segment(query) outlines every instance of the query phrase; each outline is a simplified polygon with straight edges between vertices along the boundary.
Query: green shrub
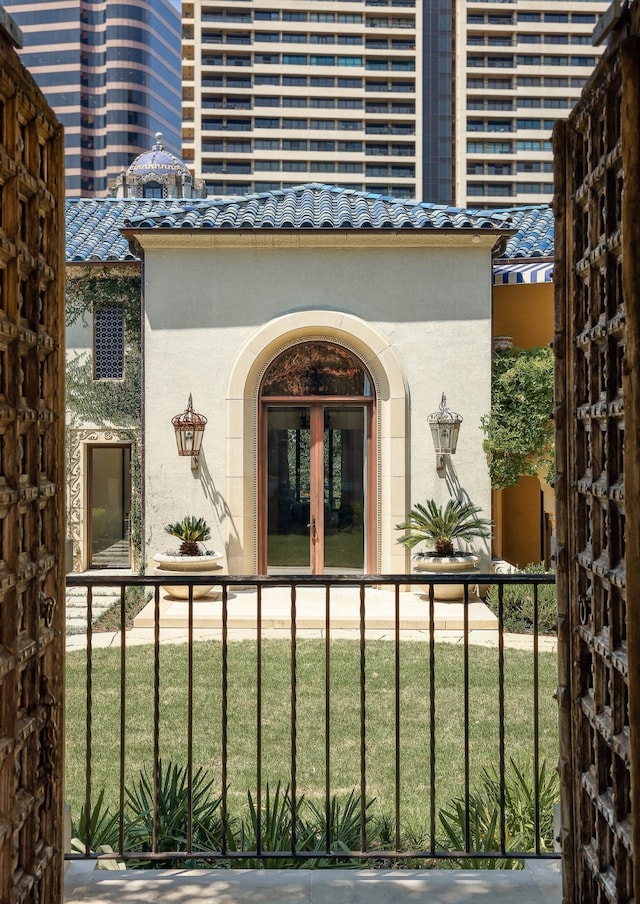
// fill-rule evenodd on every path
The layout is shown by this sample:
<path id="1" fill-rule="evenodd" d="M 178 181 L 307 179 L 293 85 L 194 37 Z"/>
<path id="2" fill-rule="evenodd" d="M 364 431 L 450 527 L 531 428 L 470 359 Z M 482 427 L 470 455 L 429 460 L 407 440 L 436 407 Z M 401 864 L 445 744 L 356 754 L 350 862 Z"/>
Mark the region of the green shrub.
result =
<path id="1" fill-rule="evenodd" d="M 86 805 L 82 805 L 78 821 L 72 820 L 72 849 L 84 853 L 88 839 L 90 849 L 95 850 L 101 847 L 108 846 L 115 850 L 119 844 L 119 819 L 117 814 L 112 814 L 104 802 L 105 789 L 103 788 L 95 799 L 91 808 L 91 817 L 89 827 L 87 823 Z"/>
<path id="2" fill-rule="evenodd" d="M 247 792 L 249 815 L 241 821 L 237 834 L 230 836 L 230 846 L 239 851 L 262 851 L 271 853 L 291 850 L 293 817 L 293 805 L 288 785 L 284 790 L 279 781 L 273 793 L 266 784 L 264 799 L 259 810 L 251 791 Z M 246 858 L 234 860 L 230 864 L 236 868 L 297 868 L 301 862 L 284 858 Z M 306 850 L 309 840 L 309 832 L 300 817 L 300 810 L 305 798 L 301 796 L 296 799 L 296 819 L 297 849 Z"/>
<path id="3" fill-rule="evenodd" d="M 299 795 L 296 800 L 296 850 L 304 852 L 318 852 L 319 857 L 300 860 L 281 858 L 244 858 L 232 861 L 231 865 L 238 868 L 316 868 L 320 866 L 343 866 L 356 865 L 355 861 L 321 856 L 326 849 L 328 837 L 330 851 L 342 854 L 359 849 L 361 817 L 360 795 L 353 789 L 344 800 L 337 795 L 332 795 L 327 812 L 323 806 L 319 806 Z M 266 784 L 264 799 L 259 818 L 256 804 L 250 791 L 248 795 L 249 815 L 242 820 L 237 835 L 230 839 L 238 851 L 257 851 L 260 837 L 260 849 L 265 852 L 291 851 L 293 804 L 288 786 L 283 789 L 279 781 L 273 793 Z M 373 818 L 368 811 L 364 821 L 367 827 L 372 824 Z M 374 804 L 372 800 L 367 803 L 366 811 Z"/>
<path id="4" fill-rule="evenodd" d="M 503 586 L 503 611 L 504 627 L 506 631 L 516 633 L 532 633 L 534 621 L 534 586 L 529 584 Z M 538 588 L 538 629 L 540 634 L 555 634 L 557 627 L 557 597 L 555 584 L 540 584 Z M 499 602 L 499 586 L 491 585 L 486 598 L 487 606 L 497 615 Z M 521 569 L 523 575 L 545 573 L 547 569 L 541 564 L 530 564 Z"/>
<path id="5" fill-rule="evenodd" d="M 187 768 L 170 763 L 166 769 L 160 760 L 158 764 L 157 815 L 157 851 L 186 851 L 188 842 L 188 779 Z M 192 809 L 191 830 L 191 847 L 196 851 L 220 851 L 222 843 L 221 797 L 212 795 L 213 780 L 204 769 L 198 768 L 192 777 L 191 786 Z M 132 787 L 126 787 L 125 826 L 125 848 L 132 851 L 148 852 L 152 850 L 154 799 L 153 777 L 144 769 Z M 161 868 L 193 867 L 199 865 L 196 857 L 186 861 L 142 861 L 134 865 Z"/>
<path id="6" fill-rule="evenodd" d="M 536 850 L 536 806 L 533 765 L 531 759 L 521 762 L 510 758 L 505 765 L 504 788 L 505 813 L 504 818 L 505 851 L 532 852 Z M 497 853 L 500 849 L 500 811 L 501 787 L 499 769 L 495 766 L 482 770 L 479 789 L 469 795 L 469 851 L 480 853 Z M 556 772 L 547 770 L 546 762 L 542 761 L 538 775 L 539 834 L 537 839 L 542 853 L 553 851 L 554 808 L 559 799 L 559 779 Z M 467 826 L 464 799 L 454 799 L 449 806 L 440 810 L 438 815 L 442 828 L 441 848 L 445 851 L 463 851 L 467 849 Z M 461 858 L 447 863 L 449 867 L 468 869 L 521 869 L 524 863 L 516 858 Z"/>

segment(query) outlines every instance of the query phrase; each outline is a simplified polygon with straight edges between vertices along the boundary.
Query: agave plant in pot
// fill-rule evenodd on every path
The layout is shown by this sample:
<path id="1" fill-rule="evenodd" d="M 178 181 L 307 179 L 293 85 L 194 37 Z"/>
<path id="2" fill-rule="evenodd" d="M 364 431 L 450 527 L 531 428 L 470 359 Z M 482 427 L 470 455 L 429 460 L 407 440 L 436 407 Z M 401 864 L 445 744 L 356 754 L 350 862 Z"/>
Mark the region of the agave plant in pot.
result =
<path id="1" fill-rule="evenodd" d="M 153 557 L 156 575 L 164 576 L 171 573 L 192 574 L 196 576 L 219 573 L 220 569 L 216 564 L 222 557 L 222 553 L 205 549 L 204 544 L 211 536 L 210 528 L 204 519 L 186 515 L 183 520 L 165 525 L 165 531 L 182 541 L 177 553 L 167 552 L 156 553 Z M 179 599 L 189 599 L 189 589 L 188 585 L 163 585 L 164 590 L 172 596 Z M 214 585 L 193 585 L 193 599 L 200 598 L 208 594 Z"/>
<path id="2" fill-rule="evenodd" d="M 479 516 L 480 508 L 464 500 L 449 500 L 445 506 L 439 506 L 434 499 L 427 499 L 424 505 L 419 503 L 411 509 L 405 522 L 396 525 L 396 529 L 406 531 L 405 535 L 398 539 L 398 543 L 412 549 L 423 541 L 428 549 L 414 554 L 413 561 L 415 571 L 430 573 L 469 572 L 476 568 L 480 560 L 479 555 L 455 548 L 454 540 L 467 543 L 477 538 L 486 539 L 490 537 L 491 521 Z M 458 584 L 434 585 L 434 599 L 441 601 L 461 600 L 464 593 L 464 585 Z"/>

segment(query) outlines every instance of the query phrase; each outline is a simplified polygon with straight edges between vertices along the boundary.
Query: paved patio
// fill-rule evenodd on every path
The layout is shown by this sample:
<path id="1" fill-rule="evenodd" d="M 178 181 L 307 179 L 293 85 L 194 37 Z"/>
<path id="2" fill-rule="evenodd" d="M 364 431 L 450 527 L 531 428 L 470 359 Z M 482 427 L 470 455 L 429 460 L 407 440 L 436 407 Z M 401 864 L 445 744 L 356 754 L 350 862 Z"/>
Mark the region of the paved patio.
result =
<path id="1" fill-rule="evenodd" d="M 323 630 L 325 626 L 325 590 L 321 587 L 301 587 L 296 588 L 296 625 L 303 630 Z M 331 626 L 337 629 L 358 630 L 360 623 L 360 591 L 358 587 L 331 587 Z M 262 596 L 262 624 L 265 629 L 289 629 L 291 618 L 291 596 L 288 587 L 263 587 Z M 368 628 L 388 631 L 394 628 L 395 595 L 392 589 L 366 587 L 366 623 Z M 233 588 L 228 594 L 228 628 L 252 628 L 256 625 L 257 593 L 254 588 L 240 589 Z M 400 616 L 403 630 L 428 630 L 429 614 L 429 600 L 416 588 L 416 592 L 401 592 L 400 597 Z M 221 604 L 216 591 L 194 602 L 194 628 L 221 628 Z M 462 630 L 464 626 L 464 603 L 435 602 L 435 625 L 438 630 Z M 160 603 L 160 626 L 170 628 L 187 626 L 188 603 L 163 594 Z M 470 628 L 488 630 L 497 628 L 497 618 L 479 598 L 470 594 L 468 614 Z M 152 600 L 135 619 L 135 627 L 154 627 L 154 604 Z"/>
<path id="2" fill-rule="evenodd" d="M 214 904 L 410 904 L 415 901 L 433 904 L 466 904 L 483 901 L 493 904 L 561 904 L 561 873 L 558 861 L 531 862 L 521 871 L 475 870 L 215 870 L 131 870 L 127 871 L 93 870 L 90 864 L 76 863 L 68 865 L 65 881 L 65 904 L 147 904 L 199 904 L 202 900 Z"/>
<path id="3" fill-rule="evenodd" d="M 395 595 L 391 590 L 366 588 L 366 640 L 393 640 Z M 262 634 L 266 637 L 289 639 L 291 611 L 290 591 L 283 587 L 270 587 L 263 590 Z M 336 638 L 353 638 L 359 630 L 359 588 L 331 588 L 331 637 Z M 256 637 L 256 590 L 234 590 L 229 594 L 228 611 L 229 641 Z M 400 598 L 401 640 L 429 641 L 429 603 L 421 592 L 402 592 Z M 300 637 L 325 637 L 324 604 L 324 589 L 302 587 L 297 589 L 297 630 Z M 187 603 L 162 594 L 160 601 L 160 643 L 187 643 Z M 464 636 L 464 607 L 462 603 L 436 602 L 434 606 L 435 641 L 447 643 L 462 643 Z M 470 644 L 498 647 L 497 619 L 482 601 L 476 598 L 470 601 L 468 612 L 468 636 Z M 221 604 L 215 593 L 194 602 L 194 639 L 221 639 Z M 133 628 L 127 632 L 127 646 L 149 644 L 154 642 L 154 602 L 149 602 L 136 618 Z M 81 649 L 86 645 L 85 633 L 78 631 L 80 608 L 79 587 L 73 590 L 73 630 L 79 632 L 67 635 L 66 650 Z M 532 649 L 532 636 L 520 634 L 504 634 L 505 645 L 513 648 Z M 92 640 L 93 647 L 107 647 L 119 643 L 119 632 L 94 633 Z M 556 637 L 539 637 L 540 650 L 556 651 Z M 94 587 L 94 600 L 101 596 Z M 103 573 L 113 578 L 113 570 Z"/>

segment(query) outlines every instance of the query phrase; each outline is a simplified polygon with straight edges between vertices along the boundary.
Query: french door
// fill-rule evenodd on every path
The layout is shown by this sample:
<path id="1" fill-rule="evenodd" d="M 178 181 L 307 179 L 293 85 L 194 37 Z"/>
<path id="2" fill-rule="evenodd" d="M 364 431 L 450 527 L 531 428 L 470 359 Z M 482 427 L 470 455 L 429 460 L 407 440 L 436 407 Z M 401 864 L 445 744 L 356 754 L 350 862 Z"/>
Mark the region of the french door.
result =
<path id="1" fill-rule="evenodd" d="M 371 523 L 372 501 L 372 404 L 304 399 L 304 404 L 264 404 L 262 412 L 262 470 L 259 568 L 262 573 L 362 573 L 367 571 L 372 539 Z"/>

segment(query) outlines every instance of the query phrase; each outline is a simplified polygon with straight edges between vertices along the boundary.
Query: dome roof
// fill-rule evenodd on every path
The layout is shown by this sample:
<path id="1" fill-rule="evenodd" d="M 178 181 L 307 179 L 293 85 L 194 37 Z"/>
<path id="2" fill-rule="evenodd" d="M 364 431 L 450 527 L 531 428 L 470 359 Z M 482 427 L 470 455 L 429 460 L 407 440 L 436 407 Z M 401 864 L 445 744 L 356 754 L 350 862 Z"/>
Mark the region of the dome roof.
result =
<path id="1" fill-rule="evenodd" d="M 147 176 L 155 174 L 159 177 L 172 173 L 184 177 L 190 177 L 190 173 L 184 162 L 163 147 L 162 140 L 162 133 L 156 132 L 156 143 L 151 150 L 140 154 L 130 165 L 127 171 L 127 176 Z"/>

